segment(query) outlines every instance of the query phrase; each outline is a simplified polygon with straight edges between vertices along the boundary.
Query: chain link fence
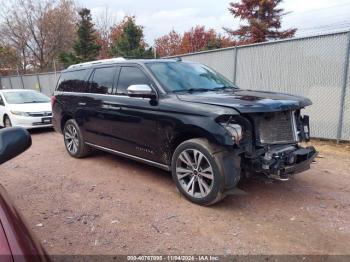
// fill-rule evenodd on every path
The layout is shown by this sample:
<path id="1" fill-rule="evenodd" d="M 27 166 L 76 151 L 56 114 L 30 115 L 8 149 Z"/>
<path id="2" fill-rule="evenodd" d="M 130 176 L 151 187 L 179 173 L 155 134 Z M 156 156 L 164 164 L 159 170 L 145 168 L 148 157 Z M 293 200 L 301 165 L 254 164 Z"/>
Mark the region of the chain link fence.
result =
<path id="1" fill-rule="evenodd" d="M 271 91 L 288 93 L 305 96 L 311 99 L 314 105 L 306 109 L 305 113 L 310 115 L 311 123 L 310 122 L 313 137 L 342 140 L 350 140 L 350 77 L 349 70 L 350 32 L 340 32 L 336 33 L 257 44 L 195 53 L 178 56 L 186 60 L 203 63 L 213 68 L 231 80 L 241 88 L 246 89 Z M 52 73 L 5 77 L 1 77 L 1 88 L 21 88 L 38 90 L 49 96 L 53 93 L 60 72 Z"/>
<path id="2" fill-rule="evenodd" d="M 305 114 L 309 114 L 311 119 L 311 128 L 313 137 L 342 140 L 350 140 L 350 91 L 349 60 L 349 31 L 329 34 L 264 43 L 189 54 L 178 56 L 185 60 L 203 63 L 215 69 L 231 80 L 240 88 L 247 89 L 289 93 L 308 97 L 315 103 L 305 110 Z"/>
<path id="3" fill-rule="evenodd" d="M 31 74 L 12 76 L 0 77 L 1 85 L 2 89 L 26 89 L 37 90 L 50 97 L 53 93 L 56 85 L 57 80 L 59 77 L 60 72 L 50 72 L 48 73 L 35 74 Z"/>

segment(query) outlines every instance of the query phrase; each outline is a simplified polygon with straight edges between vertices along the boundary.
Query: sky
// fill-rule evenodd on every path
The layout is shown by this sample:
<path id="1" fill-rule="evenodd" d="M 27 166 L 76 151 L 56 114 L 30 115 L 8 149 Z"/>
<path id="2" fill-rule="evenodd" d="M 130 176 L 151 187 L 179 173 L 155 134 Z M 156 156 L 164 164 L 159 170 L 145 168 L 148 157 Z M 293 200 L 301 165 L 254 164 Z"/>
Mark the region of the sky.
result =
<path id="1" fill-rule="evenodd" d="M 146 42 L 152 45 L 155 38 L 166 34 L 173 29 L 181 33 L 196 25 L 204 25 L 208 28 L 212 28 L 223 33 L 222 27 L 228 27 L 233 29 L 237 28 L 242 21 L 236 19 L 229 13 L 228 8 L 230 0 L 140 0 L 80 0 L 79 6 L 90 8 L 94 17 L 100 17 L 107 12 L 111 22 L 118 22 L 126 15 L 135 15 L 137 23 L 143 25 Z M 286 12 L 290 12 L 282 19 L 282 27 L 285 29 L 294 27 L 299 28 L 297 36 L 311 35 L 343 29 L 350 28 L 350 0 L 284 0 L 281 6 Z"/>

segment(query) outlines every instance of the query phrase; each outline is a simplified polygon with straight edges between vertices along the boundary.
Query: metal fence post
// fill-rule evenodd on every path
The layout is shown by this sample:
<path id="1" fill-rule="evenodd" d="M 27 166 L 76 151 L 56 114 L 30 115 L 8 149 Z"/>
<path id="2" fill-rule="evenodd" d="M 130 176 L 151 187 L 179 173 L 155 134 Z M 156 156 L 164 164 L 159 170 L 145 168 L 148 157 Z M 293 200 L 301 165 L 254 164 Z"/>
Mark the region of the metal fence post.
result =
<path id="1" fill-rule="evenodd" d="M 22 88 L 25 89 L 24 85 L 23 76 L 24 75 L 20 75 L 21 82 L 22 84 Z"/>
<path id="2" fill-rule="evenodd" d="M 238 48 L 236 44 L 235 48 L 234 57 L 234 67 L 233 78 L 233 82 L 236 86 L 237 69 L 237 60 Z"/>
<path id="3" fill-rule="evenodd" d="M 11 79 L 13 77 L 9 76 L 9 81 L 11 89 L 13 89 L 13 87 Z"/>
<path id="4" fill-rule="evenodd" d="M 345 101 L 346 89 L 348 81 L 349 68 L 350 50 L 350 31 L 349 29 L 348 35 L 345 58 L 344 67 L 343 77 L 343 81 L 340 99 L 340 108 L 338 125 L 337 134 L 337 144 L 341 140 L 342 134 L 343 125 L 344 117 Z"/>
<path id="5" fill-rule="evenodd" d="M 36 74 L 37 79 L 38 83 L 39 90 L 41 93 L 41 87 L 39 74 Z"/>
<path id="6" fill-rule="evenodd" d="M 53 62 L 54 70 L 55 78 L 55 82 L 57 82 L 57 75 L 56 62 L 54 58 Z"/>

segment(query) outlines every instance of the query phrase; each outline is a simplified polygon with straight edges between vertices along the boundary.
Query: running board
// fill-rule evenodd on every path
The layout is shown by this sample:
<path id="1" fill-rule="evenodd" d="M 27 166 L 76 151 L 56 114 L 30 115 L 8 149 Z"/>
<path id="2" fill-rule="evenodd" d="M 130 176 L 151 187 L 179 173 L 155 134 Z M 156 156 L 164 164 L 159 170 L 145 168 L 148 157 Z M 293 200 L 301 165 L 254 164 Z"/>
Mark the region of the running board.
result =
<path id="1" fill-rule="evenodd" d="M 170 171 L 170 166 L 166 165 L 156 162 L 142 158 L 128 154 L 118 151 L 108 148 L 96 145 L 91 143 L 85 142 L 85 144 L 94 148 L 107 152 L 120 156 L 124 157 L 140 162 L 156 167 L 162 169 L 166 171 Z"/>

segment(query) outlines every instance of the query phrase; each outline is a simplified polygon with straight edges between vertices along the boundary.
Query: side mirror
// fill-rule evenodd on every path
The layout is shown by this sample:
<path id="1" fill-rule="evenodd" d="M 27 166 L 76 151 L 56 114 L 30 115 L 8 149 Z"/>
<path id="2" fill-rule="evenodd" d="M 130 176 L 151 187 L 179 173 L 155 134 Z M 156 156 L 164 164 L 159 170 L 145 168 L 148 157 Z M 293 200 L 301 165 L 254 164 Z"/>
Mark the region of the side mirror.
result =
<path id="1" fill-rule="evenodd" d="M 17 156 L 22 153 L 30 147 L 32 143 L 31 137 L 29 133 L 26 129 L 18 127 L 14 127 L 12 128 L 5 128 L 1 130 L 0 131 L 0 164 L 4 163 L 9 160 Z"/>
<path id="2" fill-rule="evenodd" d="M 149 85 L 144 84 L 141 84 L 137 85 L 131 85 L 127 88 L 127 92 L 128 96 L 133 97 L 152 98 L 156 97 L 156 95 L 155 93 Z"/>

